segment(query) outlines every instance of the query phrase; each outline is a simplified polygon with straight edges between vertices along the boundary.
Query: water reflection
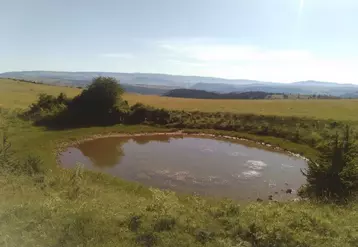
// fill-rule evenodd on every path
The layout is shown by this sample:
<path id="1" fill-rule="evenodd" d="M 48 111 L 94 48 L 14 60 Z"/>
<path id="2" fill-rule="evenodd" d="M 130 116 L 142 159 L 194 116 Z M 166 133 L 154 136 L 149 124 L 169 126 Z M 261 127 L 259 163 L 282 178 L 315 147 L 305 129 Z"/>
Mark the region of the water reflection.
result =
<path id="1" fill-rule="evenodd" d="M 121 159 L 124 155 L 123 149 L 122 147 L 125 143 L 130 141 L 140 145 L 144 145 L 150 142 L 156 141 L 158 142 L 169 143 L 171 137 L 162 135 L 164 136 L 153 136 L 152 138 L 148 138 L 144 136 L 140 136 L 135 138 L 114 138 L 116 137 L 103 138 L 96 140 L 95 145 L 91 142 L 85 142 L 80 144 L 79 148 L 83 155 L 87 157 L 98 167 L 112 167 L 120 163 Z"/>
<path id="2" fill-rule="evenodd" d="M 60 155 L 60 160 L 63 167 L 70 168 L 75 166 L 76 162 L 82 162 L 87 169 L 103 172 L 129 180 L 138 181 L 146 185 L 175 190 L 181 192 L 189 193 L 193 192 L 206 195 L 256 200 L 257 197 L 266 198 L 270 195 L 275 195 L 275 199 L 288 198 L 294 196 L 285 194 L 286 189 L 292 189 L 296 190 L 306 181 L 299 169 L 307 167 L 306 161 L 283 154 L 246 146 L 233 141 L 193 137 L 173 137 L 165 135 L 158 135 L 154 136 L 142 136 L 127 138 L 110 137 L 86 142 L 76 147 L 71 147 Z"/>

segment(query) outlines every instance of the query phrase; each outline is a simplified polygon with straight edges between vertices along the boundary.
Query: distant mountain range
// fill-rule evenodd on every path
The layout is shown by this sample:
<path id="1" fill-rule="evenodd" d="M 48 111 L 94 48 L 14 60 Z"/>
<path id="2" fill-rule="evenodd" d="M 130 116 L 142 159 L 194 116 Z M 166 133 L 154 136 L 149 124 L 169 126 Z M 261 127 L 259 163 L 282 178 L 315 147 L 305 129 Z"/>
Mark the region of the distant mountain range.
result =
<path id="1" fill-rule="evenodd" d="M 161 95 L 173 89 L 183 88 L 201 90 L 220 93 L 243 92 L 259 91 L 270 93 L 301 94 L 311 95 L 315 94 L 336 96 L 341 97 L 350 97 L 354 98 L 358 97 L 358 85 L 350 84 L 341 84 L 332 82 L 310 81 L 304 81 L 289 83 L 268 82 L 251 80 L 235 79 L 227 79 L 210 77 L 192 76 L 184 76 L 161 74 L 137 73 L 93 72 L 68 72 L 46 71 L 21 71 L 19 72 L 8 72 L 0 74 L 1 78 L 11 78 L 31 80 L 51 84 L 62 85 L 79 87 L 83 87 L 89 84 L 93 77 L 100 76 L 109 76 L 114 77 L 120 81 L 126 91 L 135 93 L 150 94 L 156 94 Z"/>

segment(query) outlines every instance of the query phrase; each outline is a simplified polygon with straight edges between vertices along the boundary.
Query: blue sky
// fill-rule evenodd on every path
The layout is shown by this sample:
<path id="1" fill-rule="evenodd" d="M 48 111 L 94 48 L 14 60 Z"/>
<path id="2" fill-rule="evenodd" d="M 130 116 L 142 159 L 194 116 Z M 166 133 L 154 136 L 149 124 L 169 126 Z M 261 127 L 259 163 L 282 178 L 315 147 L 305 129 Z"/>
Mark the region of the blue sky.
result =
<path id="1" fill-rule="evenodd" d="M 23 70 L 98 71 L 163 73 L 185 75 L 195 75 L 286 82 L 310 79 L 346 83 L 358 83 L 358 1 L 354 0 L 182 0 L 101 0 L 1 0 L 0 27 L 0 72 Z"/>

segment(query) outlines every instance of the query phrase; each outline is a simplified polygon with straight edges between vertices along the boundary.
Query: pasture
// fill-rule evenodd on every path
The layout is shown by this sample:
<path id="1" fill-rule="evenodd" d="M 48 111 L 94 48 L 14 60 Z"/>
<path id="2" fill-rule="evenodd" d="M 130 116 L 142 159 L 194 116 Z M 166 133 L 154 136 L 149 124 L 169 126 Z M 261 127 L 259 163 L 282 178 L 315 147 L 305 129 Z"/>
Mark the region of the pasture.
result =
<path id="1" fill-rule="evenodd" d="M 0 126 L 10 138 L 12 155 L 8 162 L 18 168 L 12 173 L 4 168 L 13 167 L 0 160 L 0 197 L 0 219 L 0 246 L 213 246 L 356 246 L 358 238 L 357 226 L 358 216 L 357 204 L 340 205 L 326 204 L 314 201 L 253 203 L 242 205 L 235 201 L 176 194 L 168 191 L 147 188 L 137 183 L 124 181 L 103 174 L 83 171 L 80 166 L 75 170 L 61 169 L 57 164 L 57 153 L 60 148 L 87 137 L 117 133 L 127 133 L 171 132 L 171 129 L 145 125 L 119 125 L 59 130 L 52 130 L 35 126 L 31 122 L 20 119 L 16 113 L 7 109 L 24 109 L 36 100 L 38 94 L 43 93 L 55 95 L 63 92 L 72 97 L 80 93 L 80 89 L 27 83 L 4 79 L 0 79 L 0 109 Z M 138 102 L 158 107 L 187 110 L 198 110 L 208 112 L 225 111 L 230 112 L 298 116 L 347 120 L 356 120 L 357 101 L 341 100 L 246 100 L 196 100 L 125 94 L 124 98 L 131 104 Z M 200 130 L 201 132 L 237 136 L 299 150 L 305 149 L 304 145 L 271 136 L 257 136 L 245 133 L 210 130 Z M 27 162 L 32 162 L 33 170 L 29 174 L 21 170 L 21 164 L 31 164 Z M 5 145 L 0 143 L 0 152 Z M 35 157 L 39 158 L 34 166 Z"/>
<path id="2" fill-rule="evenodd" d="M 124 97 L 131 105 L 138 102 L 160 108 L 164 108 L 174 110 L 213 112 L 230 112 L 242 114 L 272 115 L 281 116 L 291 116 L 312 118 L 321 119 L 331 119 L 343 121 L 358 121 L 358 100 L 350 100 L 346 99 L 338 100 L 317 100 L 313 99 L 291 100 L 220 100 L 195 99 L 175 98 L 147 95 L 125 94 Z"/>
<path id="3" fill-rule="evenodd" d="M 346 99 L 338 100 L 319 100 L 315 99 L 283 100 L 221 100 L 189 99 L 164 97 L 153 95 L 125 94 L 122 96 L 131 105 L 139 102 L 145 104 L 160 108 L 164 108 L 172 110 L 199 111 L 206 112 L 229 112 L 245 114 L 270 115 L 283 116 L 291 116 L 321 119 L 331 119 L 339 121 L 358 121 L 358 100 L 350 100 Z M 79 94 L 81 90 L 76 88 L 47 85 L 22 82 L 6 79 L 0 79 L 0 107 L 9 108 L 25 108 L 35 101 L 40 93 L 46 93 L 56 95 L 62 92 L 71 97 Z"/>

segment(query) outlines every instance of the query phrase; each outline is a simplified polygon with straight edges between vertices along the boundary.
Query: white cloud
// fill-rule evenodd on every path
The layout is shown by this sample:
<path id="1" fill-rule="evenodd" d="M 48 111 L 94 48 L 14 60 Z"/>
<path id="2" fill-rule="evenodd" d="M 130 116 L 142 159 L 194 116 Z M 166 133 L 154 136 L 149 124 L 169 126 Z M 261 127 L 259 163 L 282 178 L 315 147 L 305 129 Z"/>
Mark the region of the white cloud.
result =
<path id="1" fill-rule="evenodd" d="M 111 58 L 115 58 L 130 59 L 134 58 L 133 54 L 127 53 L 103 53 L 105 54 L 100 54 L 101 57 Z"/>
<path id="2" fill-rule="evenodd" d="M 346 83 L 358 83 L 358 73 L 356 69 L 358 62 L 357 58 L 350 59 L 324 58 L 320 57 L 313 53 L 305 50 L 289 50 L 267 49 L 249 45 L 242 45 L 228 44 L 217 42 L 209 42 L 200 40 L 190 41 L 184 41 L 163 41 L 158 43 L 158 46 L 167 57 L 169 62 L 177 61 L 181 71 L 186 74 L 190 74 L 231 78 L 237 78 L 254 79 L 267 81 L 288 82 L 313 79 L 312 80 L 332 81 Z"/>
<path id="3" fill-rule="evenodd" d="M 230 45 L 224 45 L 220 44 L 214 45 L 211 44 L 207 45 L 202 45 L 198 44 L 192 45 L 168 44 L 162 44 L 161 46 L 162 48 L 182 56 L 189 58 L 207 62 L 223 61 L 228 62 L 253 61 L 257 62 L 280 61 L 287 61 L 296 60 L 301 61 L 306 60 L 311 58 L 311 54 L 305 51 L 295 50 L 262 50 L 256 47 L 252 46 Z"/>

